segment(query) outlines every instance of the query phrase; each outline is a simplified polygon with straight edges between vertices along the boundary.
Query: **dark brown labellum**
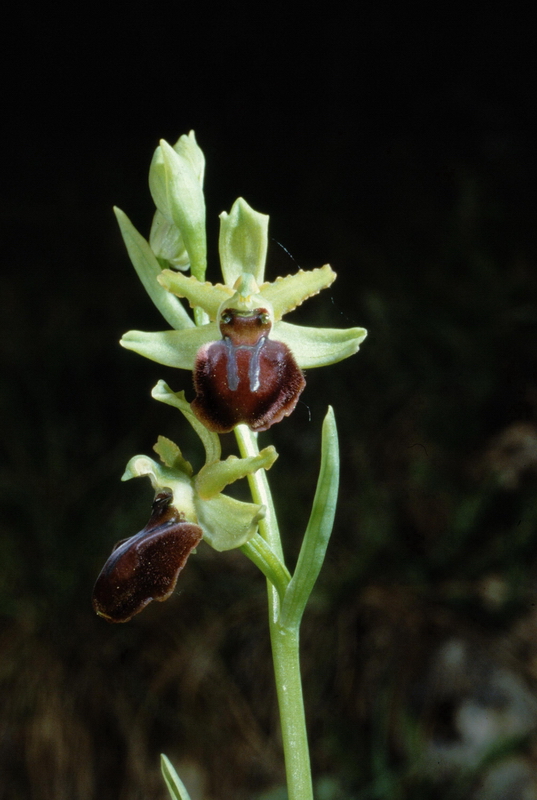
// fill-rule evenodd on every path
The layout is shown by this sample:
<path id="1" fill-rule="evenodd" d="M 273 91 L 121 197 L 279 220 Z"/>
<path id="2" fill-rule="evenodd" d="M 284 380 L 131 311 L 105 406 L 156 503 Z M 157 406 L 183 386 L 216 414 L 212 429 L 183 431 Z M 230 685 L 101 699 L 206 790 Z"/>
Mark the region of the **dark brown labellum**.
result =
<path id="1" fill-rule="evenodd" d="M 111 555 L 105 564 L 96 582 L 93 593 L 93 607 L 97 614 L 112 622 L 127 622 L 153 600 L 164 601 L 171 595 L 175 588 L 178 576 L 193 549 L 197 546 L 202 537 L 201 527 L 184 520 L 175 507 L 171 505 L 172 496 L 170 492 L 160 492 L 155 499 L 151 517 L 144 529 L 135 535 L 116 544 Z"/>
<path id="2" fill-rule="evenodd" d="M 271 328 L 268 312 L 261 308 L 245 314 L 233 309 L 226 309 L 221 315 L 220 327 L 223 338 L 199 349 L 194 370 L 194 382 L 196 397 L 191 405 L 196 415 L 210 430 L 220 433 L 228 432 L 238 424 L 245 423 L 254 431 L 263 431 L 292 412 L 305 385 L 305 379 L 290 350 L 285 344 L 268 338 Z"/>

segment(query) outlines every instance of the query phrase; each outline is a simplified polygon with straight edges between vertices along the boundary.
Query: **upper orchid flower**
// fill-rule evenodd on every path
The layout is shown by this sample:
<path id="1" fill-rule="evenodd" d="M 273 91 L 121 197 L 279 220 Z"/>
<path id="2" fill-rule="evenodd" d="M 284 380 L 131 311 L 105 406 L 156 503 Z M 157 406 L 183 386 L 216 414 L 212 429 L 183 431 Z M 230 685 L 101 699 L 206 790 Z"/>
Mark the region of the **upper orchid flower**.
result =
<path id="1" fill-rule="evenodd" d="M 229 214 L 222 213 L 219 246 L 224 284 L 204 283 L 205 245 L 204 213 L 199 205 L 204 162 L 192 134 L 180 139 L 173 148 L 163 142 L 154 157 L 150 175 L 153 196 L 158 207 L 157 232 L 161 227 L 167 235 L 158 238 L 152 230 L 153 246 L 159 245 L 159 259 L 123 213 L 117 209 L 116 213 L 131 258 L 151 298 L 175 330 L 153 333 L 130 331 L 120 341 L 124 347 L 165 365 L 193 371 L 196 394 L 192 407 L 198 418 L 211 430 L 220 433 L 229 431 L 238 424 L 245 423 L 254 431 L 262 431 L 292 412 L 306 383 L 301 370 L 335 363 L 355 353 L 366 335 L 364 328 L 336 329 L 305 327 L 282 322 L 282 317 L 335 280 L 336 275 L 329 265 L 309 271 L 298 272 L 270 283 L 263 281 L 268 239 L 268 216 L 255 212 L 241 197 L 235 202 Z M 161 266 L 166 262 L 178 270 L 191 263 L 191 276 Z M 178 298 L 187 299 L 194 312 L 195 324 Z M 169 249 L 161 249 L 164 240 Z"/>

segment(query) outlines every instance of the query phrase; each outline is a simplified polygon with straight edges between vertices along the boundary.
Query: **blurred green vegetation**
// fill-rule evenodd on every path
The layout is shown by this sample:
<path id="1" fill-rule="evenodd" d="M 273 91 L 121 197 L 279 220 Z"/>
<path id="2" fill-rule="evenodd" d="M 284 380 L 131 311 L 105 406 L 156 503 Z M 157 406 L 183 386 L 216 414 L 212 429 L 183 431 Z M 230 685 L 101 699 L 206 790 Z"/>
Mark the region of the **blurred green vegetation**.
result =
<path id="1" fill-rule="evenodd" d="M 263 436 L 263 443 L 274 442 L 282 455 L 270 474 L 291 562 L 296 555 L 315 485 L 321 421 L 328 402 L 334 405 L 339 424 L 343 467 L 339 512 L 327 562 L 303 626 L 303 670 L 318 800 L 483 799 L 490 771 L 514 760 L 535 775 L 537 713 L 505 727 L 482 748 L 473 749 L 460 719 L 464 703 L 480 702 L 484 708 L 508 710 L 512 695 L 476 698 L 477 686 L 497 694 L 495 670 L 507 671 L 519 697 L 531 692 L 537 677 L 535 589 L 537 558 L 537 281 L 535 244 L 520 176 L 506 192 L 504 176 L 518 167 L 517 153 L 493 178 L 478 164 L 425 163 L 412 167 L 419 155 L 409 146 L 392 156 L 383 174 L 369 177 L 370 203 L 357 199 L 365 189 L 343 181 L 344 197 L 323 207 L 305 180 L 298 180 L 296 255 L 304 266 L 318 266 L 317 246 L 340 274 L 334 289 L 295 312 L 308 324 L 365 325 L 371 332 L 358 356 L 329 370 L 310 371 L 304 399 L 292 417 Z M 164 750 L 193 790 L 193 800 L 283 799 L 283 775 L 267 633 L 263 580 L 239 553 L 215 554 L 203 545 L 181 576 L 175 596 L 165 604 L 153 604 L 127 626 L 111 626 L 94 616 L 89 603 L 93 581 L 115 542 L 143 527 L 149 515 L 151 490 L 144 482 L 118 483 L 127 459 L 136 452 L 149 452 L 159 433 L 178 441 L 189 457 L 195 444 L 178 414 L 152 401 L 148 393 L 159 377 L 188 392 L 188 378 L 121 351 L 116 342 L 125 330 L 164 328 L 136 281 L 111 218 L 102 223 L 107 199 L 95 191 L 89 204 L 67 183 L 57 201 L 33 214 L 29 235 L 27 207 L 12 207 L 5 244 L 7 261 L 16 259 L 25 236 L 30 236 L 32 257 L 23 280 L 13 271 L 2 280 L 0 337 L 3 381 L 1 401 L 0 685 L 4 701 L 0 715 L 0 800 L 128 800 L 165 797 L 157 755 Z M 461 652 L 477 652 L 487 678 L 473 679 L 471 668 L 441 682 L 437 655 L 450 643 Z M 292 198 L 273 208 L 272 234 L 280 239 L 293 232 Z M 269 267 L 274 275 L 297 267 L 275 242 Z M 124 172 L 134 198 L 141 190 Z M 448 169 L 449 181 L 434 171 Z"/>

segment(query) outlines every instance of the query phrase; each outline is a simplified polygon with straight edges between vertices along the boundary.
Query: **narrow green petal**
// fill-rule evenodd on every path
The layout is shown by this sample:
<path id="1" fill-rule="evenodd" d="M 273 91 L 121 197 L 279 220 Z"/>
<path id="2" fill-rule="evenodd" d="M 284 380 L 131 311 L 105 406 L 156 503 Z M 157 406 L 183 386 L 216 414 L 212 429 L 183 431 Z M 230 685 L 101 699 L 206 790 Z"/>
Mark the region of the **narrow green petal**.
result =
<path id="1" fill-rule="evenodd" d="M 126 214 L 115 206 L 114 211 L 130 258 L 143 285 L 157 308 L 170 325 L 177 330 L 193 327 L 194 323 L 186 310 L 178 300 L 161 286 L 157 279 L 162 270 L 148 243 L 132 224 Z"/>
<path id="2" fill-rule="evenodd" d="M 204 538 L 215 550 L 220 551 L 234 549 L 243 545 L 255 534 L 259 520 L 265 516 L 265 507 L 249 503 L 242 502 L 223 494 L 220 494 L 208 500 L 196 499 L 196 507 L 198 522 L 204 533 Z"/>
<path id="3" fill-rule="evenodd" d="M 281 319 L 283 315 L 291 311 L 307 299 L 329 286 L 336 279 L 336 274 L 328 264 L 323 267 L 308 271 L 299 270 L 298 273 L 284 277 L 279 277 L 272 283 L 266 283 L 261 286 L 260 294 L 272 304 L 276 320 Z"/>
<path id="4" fill-rule="evenodd" d="M 339 453 L 337 431 L 333 410 L 330 406 L 323 424 L 321 465 L 312 510 L 302 544 L 294 574 L 289 584 L 281 609 L 279 621 L 282 627 L 294 629 L 298 628 L 305 607 L 323 563 L 333 526 L 337 502 L 339 479 Z"/>
<path id="5" fill-rule="evenodd" d="M 163 270 L 158 277 L 159 283 L 166 291 L 178 296 L 187 298 L 192 308 L 201 307 L 209 316 L 212 321 L 216 320 L 219 306 L 234 294 L 233 290 L 221 284 L 212 284 L 208 282 L 201 282 L 194 277 L 170 270 Z"/>
<path id="6" fill-rule="evenodd" d="M 207 499 L 214 496 L 220 492 L 228 485 L 262 468 L 269 470 L 279 455 L 273 446 L 269 446 L 261 451 L 258 456 L 243 458 L 239 458 L 230 455 L 226 461 L 216 461 L 212 463 L 207 463 L 200 471 L 195 479 L 195 488 L 201 498 Z"/>
<path id="7" fill-rule="evenodd" d="M 268 232 L 269 216 L 254 211 L 243 198 L 238 198 L 233 205 L 229 214 L 223 211 L 220 215 L 220 226 L 219 249 L 222 271 L 227 286 L 233 286 L 243 272 L 251 273 L 259 285 L 263 282 L 268 242 Z"/>
<path id="8" fill-rule="evenodd" d="M 283 322 L 279 322 L 275 324 L 271 338 L 281 341 L 289 346 L 299 366 L 304 369 L 324 366 L 338 362 L 356 353 L 367 334 L 366 330 L 362 328 L 339 329 L 307 327 L 295 325 Z"/>
<path id="9" fill-rule="evenodd" d="M 206 463 L 211 463 L 220 459 L 221 451 L 219 436 L 215 433 L 208 430 L 197 418 L 193 413 L 189 404 L 186 400 L 184 392 L 173 392 L 165 382 L 161 380 L 157 384 L 153 389 L 151 393 L 153 398 L 179 409 L 196 432 L 200 438 L 204 446 L 206 454 Z"/>
<path id="10" fill-rule="evenodd" d="M 171 367 L 192 370 L 194 366 L 196 355 L 200 347 L 205 344 L 221 338 L 220 332 L 216 323 L 210 323 L 204 326 L 191 328 L 187 330 L 155 332 L 130 331 L 125 334 L 120 341 L 121 346 L 159 363 Z"/>

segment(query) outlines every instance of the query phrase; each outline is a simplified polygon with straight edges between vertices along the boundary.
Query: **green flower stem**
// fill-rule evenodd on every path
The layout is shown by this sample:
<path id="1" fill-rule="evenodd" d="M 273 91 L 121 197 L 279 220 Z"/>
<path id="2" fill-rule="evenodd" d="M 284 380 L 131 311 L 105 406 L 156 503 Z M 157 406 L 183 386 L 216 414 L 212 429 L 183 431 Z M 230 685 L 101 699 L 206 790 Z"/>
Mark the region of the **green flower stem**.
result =
<path id="1" fill-rule="evenodd" d="M 299 623 L 287 628 L 279 623 L 280 599 L 275 585 L 268 581 L 269 621 L 275 678 L 279 708 L 287 779 L 288 800 L 313 800 L 311 773 L 299 660 Z M 266 505 L 267 514 L 259 524 L 259 531 L 273 552 L 284 564 L 283 553 L 277 520 L 271 493 L 265 470 L 261 469 L 248 477 L 254 503 Z M 257 434 L 252 433 L 244 424 L 234 429 L 242 457 L 259 455 Z"/>

